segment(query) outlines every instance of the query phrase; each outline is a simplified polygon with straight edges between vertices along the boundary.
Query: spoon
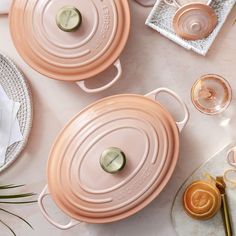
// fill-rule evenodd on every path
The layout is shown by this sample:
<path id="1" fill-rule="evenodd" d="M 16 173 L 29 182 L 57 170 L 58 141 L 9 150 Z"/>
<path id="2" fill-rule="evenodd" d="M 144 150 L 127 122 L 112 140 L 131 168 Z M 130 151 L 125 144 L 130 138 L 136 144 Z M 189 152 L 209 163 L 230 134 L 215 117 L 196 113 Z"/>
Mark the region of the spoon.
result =
<path id="1" fill-rule="evenodd" d="M 225 188 L 226 190 L 226 185 L 222 176 L 217 176 L 216 179 L 216 186 L 219 190 L 221 194 L 222 204 L 221 209 L 222 207 L 222 215 L 224 223 L 225 229 L 225 235 L 228 236 L 232 236 L 232 229 L 230 217 L 228 203 Z"/>

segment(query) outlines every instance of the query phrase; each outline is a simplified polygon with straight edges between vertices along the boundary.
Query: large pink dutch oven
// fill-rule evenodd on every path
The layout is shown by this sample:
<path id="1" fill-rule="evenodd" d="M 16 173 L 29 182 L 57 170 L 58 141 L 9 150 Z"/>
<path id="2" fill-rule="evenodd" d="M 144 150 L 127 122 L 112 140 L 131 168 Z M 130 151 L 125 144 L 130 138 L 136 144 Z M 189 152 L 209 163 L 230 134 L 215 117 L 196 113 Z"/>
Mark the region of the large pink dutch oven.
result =
<path id="1" fill-rule="evenodd" d="M 95 223 L 107 223 L 123 219 L 138 212 L 159 195 L 169 180 L 175 168 L 179 152 L 179 134 L 187 122 L 189 117 L 188 111 L 184 103 L 175 93 L 168 89 L 160 88 L 144 96 L 131 94 L 111 96 L 98 101 L 89 106 L 76 115 L 65 127 L 58 136 L 50 152 L 47 168 L 47 176 L 48 184 L 39 197 L 39 206 L 44 215 L 49 222 L 60 229 L 68 229 L 80 222 Z M 168 110 L 156 101 L 156 95 L 162 92 L 169 94 L 180 103 L 184 113 L 184 119 L 180 122 L 175 122 Z M 55 222 L 49 215 L 44 205 L 43 200 L 46 195 L 50 195 L 60 209 L 71 218 L 70 223 L 63 225 Z"/>
<path id="2" fill-rule="evenodd" d="M 127 41 L 130 28 L 130 14 L 128 0 L 0 0 L 0 14 L 8 13 L 9 6 L 10 29 L 15 46 L 19 53 L 30 66 L 39 72 L 51 78 L 64 81 L 75 82 L 85 91 L 89 93 L 98 92 L 108 88 L 121 78 L 122 73 L 122 69 L 119 57 Z M 85 80 L 95 76 L 107 69 L 112 65 L 116 66 L 117 72 L 116 76 L 107 84 L 99 88 L 93 89 L 86 87 Z"/>

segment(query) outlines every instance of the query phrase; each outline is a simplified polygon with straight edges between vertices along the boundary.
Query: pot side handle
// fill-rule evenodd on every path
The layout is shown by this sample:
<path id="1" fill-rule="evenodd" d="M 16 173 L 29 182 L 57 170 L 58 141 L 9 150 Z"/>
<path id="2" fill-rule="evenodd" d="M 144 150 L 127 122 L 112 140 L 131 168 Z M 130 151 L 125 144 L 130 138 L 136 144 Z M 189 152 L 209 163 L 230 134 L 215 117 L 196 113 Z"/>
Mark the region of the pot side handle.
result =
<path id="1" fill-rule="evenodd" d="M 74 226 L 79 224 L 80 222 L 73 219 L 70 219 L 70 222 L 68 224 L 64 225 L 57 223 L 52 219 L 51 218 L 47 212 L 44 205 L 43 206 L 43 201 L 46 196 L 50 195 L 48 191 L 48 187 L 47 184 L 39 196 L 38 201 L 39 207 L 45 218 L 53 225 L 59 229 L 64 230 L 70 229 L 70 228 L 74 227 Z"/>
<path id="2" fill-rule="evenodd" d="M 117 74 L 113 80 L 104 86 L 100 87 L 101 88 L 89 89 L 90 88 L 86 87 L 85 82 L 84 80 L 76 82 L 79 87 L 83 90 L 88 93 L 97 93 L 105 90 L 109 88 L 118 81 L 121 77 L 122 73 L 122 69 L 121 64 L 119 59 L 114 63 L 114 67 L 115 66 L 117 70 Z"/>
<path id="3" fill-rule="evenodd" d="M 166 93 L 170 95 L 178 101 L 178 102 L 181 106 L 184 112 L 184 117 L 182 121 L 176 121 L 176 124 L 179 130 L 180 133 L 187 123 L 189 119 L 189 113 L 188 109 L 186 105 L 183 101 L 176 93 L 171 90 L 167 88 L 159 88 L 147 94 L 146 96 L 154 100 L 156 100 L 157 95 L 160 93 Z"/>
<path id="4" fill-rule="evenodd" d="M 9 13 L 10 6 L 12 2 L 12 0 L 0 0 L 0 15 L 5 15 Z"/>

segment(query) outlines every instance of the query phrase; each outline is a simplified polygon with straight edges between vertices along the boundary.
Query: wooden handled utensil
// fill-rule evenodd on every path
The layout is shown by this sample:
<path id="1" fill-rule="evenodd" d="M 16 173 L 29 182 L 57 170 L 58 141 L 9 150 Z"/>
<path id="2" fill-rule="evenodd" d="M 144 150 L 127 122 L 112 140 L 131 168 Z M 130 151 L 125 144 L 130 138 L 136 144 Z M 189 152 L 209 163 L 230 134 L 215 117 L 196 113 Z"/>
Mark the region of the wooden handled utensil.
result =
<path id="1" fill-rule="evenodd" d="M 224 223 L 226 236 L 232 236 L 232 229 L 230 217 L 228 204 L 227 197 L 225 189 L 226 189 L 226 185 L 222 176 L 217 176 L 216 179 L 216 186 L 219 190 L 221 194 L 222 204 L 221 209 L 222 207 L 222 215 Z"/>

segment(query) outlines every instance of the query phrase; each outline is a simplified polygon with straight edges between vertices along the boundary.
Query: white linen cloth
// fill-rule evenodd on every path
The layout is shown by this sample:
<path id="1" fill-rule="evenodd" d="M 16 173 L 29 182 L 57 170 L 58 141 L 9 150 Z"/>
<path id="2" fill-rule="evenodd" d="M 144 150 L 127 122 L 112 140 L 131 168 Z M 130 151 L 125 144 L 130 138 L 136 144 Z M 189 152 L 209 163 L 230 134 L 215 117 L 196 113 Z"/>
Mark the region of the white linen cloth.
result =
<path id="1" fill-rule="evenodd" d="M 19 110 L 20 106 L 20 103 L 14 101 L 8 98 L 8 97 L 3 89 L 1 85 L 0 86 L 0 166 L 4 165 L 5 161 L 7 148 L 11 145 L 17 142 L 22 141 L 23 137 L 21 133 L 20 128 L 19 122 L 17 118 L 17 114 Z"/>

